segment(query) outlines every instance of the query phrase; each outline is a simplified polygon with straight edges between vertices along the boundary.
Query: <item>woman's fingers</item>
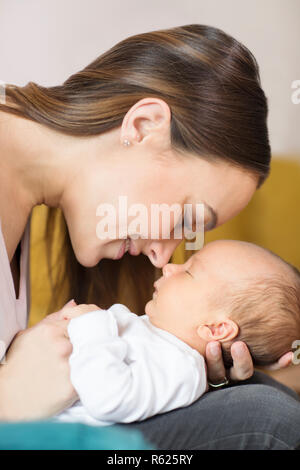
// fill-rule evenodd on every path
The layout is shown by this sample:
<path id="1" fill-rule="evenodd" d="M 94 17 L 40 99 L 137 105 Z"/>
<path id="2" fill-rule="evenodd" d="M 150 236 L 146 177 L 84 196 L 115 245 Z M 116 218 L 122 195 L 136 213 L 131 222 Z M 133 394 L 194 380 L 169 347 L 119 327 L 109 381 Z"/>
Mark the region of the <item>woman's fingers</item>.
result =
<path id="1" fill-rule="evenodd" d="M 233 361 L 233 365 L 230 370 L 230 379 L 236 381 L 240 381 L 248 379 L 253 375 L 254 369 L 251 355 L 245 343 L 238 341 L 233 343 L 231 349 L 231 353 Z M 215 384 L 222 382 L 226 376 L 226 373 L 223 361 L 220 342 L 213 341 L 208 343 L 206 347 L 206 360 L 208 372 L 208 381 Z"/>
<path id="2" fill-rule="evenodd" d="M 76 301 L 75 303 L 74 299 L 72 299 L 66 303 L 59 312 L 57 312 L 59 318 L 63 318 L 64 316 L 64 312 L 70 311 L 71 310 L 77 306 Z"/>
<path id="3" fill-rule="evenodd" d="M 97 305 L 93 304 L 78 304 L 80 305 L 73 306 L 69 306 L 67 305 L 60 311 L 59 316 L 60 319 L 68 320 L 96 310 L 101 310 Z"/>
<path id="4" fill-rule="evenodd" d="M 277 364 L 279 369 L 282 368 L 289 366 L 292 362 L 293 358 L 293 352 L 291 351 L 284 355 L 279 359 Z"/>
<path id="5" fill-rule="evenodd" d="M 232 380 L 239 381 L 245 380 L 249 378 L 253 375 L 254 370 L 252 358 L 250 353 L 245 343 L 240 341 L 238 341 L 233 343 L 231 347 L 231 354 L 233 361 L 233 365 L 230 370 L 230 377 Z"/>
<path id="6" fill-rule="evenodd" d="M 46 321 L 61 320 L 65 311 L 70 311 L 78 305 L 76 303 L 73 298 L 72 300 L 68 301 L 59 311 L 49 314 L 42 320 L 43 322 Z"/>
<path id="7" fill-rule="evenodd" d="M 68 307 L 73 307 L 77 305 L 74 299 L 69 300 L 66 304 L 65 304 L 63 308 Z"/>
<path id="8" fill-rule="evenodd" d="M 269 370 L 278 370 L 282 368 L 284 368 L 288 366 L 292 363 L 293 356 L 293 352 L 291 351 L 282 356 L 277 362 L 269 366 L 264 367 Z"/>
<path id="9" fill-rule="evenodd" d="M 226 375 L 225 368 L 223 362 L 221 348 L 220 344 L 216 341 L 212 341 L 207 344 L 206 349 L 206 360 L 208 376 L 208 381 L 214 384 L 221 383 Z"/>

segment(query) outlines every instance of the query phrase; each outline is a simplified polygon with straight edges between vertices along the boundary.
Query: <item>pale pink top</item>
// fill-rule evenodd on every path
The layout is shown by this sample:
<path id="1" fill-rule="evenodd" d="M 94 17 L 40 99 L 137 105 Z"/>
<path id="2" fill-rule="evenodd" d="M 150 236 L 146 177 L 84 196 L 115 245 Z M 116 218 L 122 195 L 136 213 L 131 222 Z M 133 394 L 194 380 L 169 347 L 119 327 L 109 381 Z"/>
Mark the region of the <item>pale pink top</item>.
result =
<path id="1" fill-rule="evenodd" d="M 19 293 L 18 298 L 16 298 L 14 284 L 8 256 L 3 236 L 0 219 L 0 355 L 4 354 L 10 343 L 17 332 L 26 327 L 28 319 L 29 305 L 29 249 L 30 227 L 30 219 L 29 217 L 21 242 L 20 272 Z"/>

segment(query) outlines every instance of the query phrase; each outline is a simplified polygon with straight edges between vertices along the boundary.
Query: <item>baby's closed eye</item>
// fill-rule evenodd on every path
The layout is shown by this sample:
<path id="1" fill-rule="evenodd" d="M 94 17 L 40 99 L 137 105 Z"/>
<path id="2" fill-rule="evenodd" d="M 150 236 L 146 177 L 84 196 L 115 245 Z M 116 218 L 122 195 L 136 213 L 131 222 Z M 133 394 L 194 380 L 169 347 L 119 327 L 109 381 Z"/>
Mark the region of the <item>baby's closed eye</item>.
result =
<path id="1" fill-rule="evenodd" d="M 193 277 L 191 273 L 189 272 L 191 271 L 185 270 L 186 273 L 192 277 Z"/>

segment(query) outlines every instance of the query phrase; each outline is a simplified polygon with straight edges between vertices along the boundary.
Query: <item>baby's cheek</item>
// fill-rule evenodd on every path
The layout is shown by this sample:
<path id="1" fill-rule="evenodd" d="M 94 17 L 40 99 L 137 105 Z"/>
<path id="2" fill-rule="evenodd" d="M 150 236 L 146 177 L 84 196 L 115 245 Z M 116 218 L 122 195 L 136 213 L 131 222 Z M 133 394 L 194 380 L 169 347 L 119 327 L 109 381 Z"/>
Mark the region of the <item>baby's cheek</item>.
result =
<path id="1" fill-rule="evenodd" d="M 173 285 L 175 286 L 171 286 L 161 293 L 162 294 L 160 299 L 160 307 L 164 309 L 170 316 L 170 314 L 174 314 L 177 310 L 182 309 L 183 303 L 184 292 L 182 290 L 179 286 Z"/>

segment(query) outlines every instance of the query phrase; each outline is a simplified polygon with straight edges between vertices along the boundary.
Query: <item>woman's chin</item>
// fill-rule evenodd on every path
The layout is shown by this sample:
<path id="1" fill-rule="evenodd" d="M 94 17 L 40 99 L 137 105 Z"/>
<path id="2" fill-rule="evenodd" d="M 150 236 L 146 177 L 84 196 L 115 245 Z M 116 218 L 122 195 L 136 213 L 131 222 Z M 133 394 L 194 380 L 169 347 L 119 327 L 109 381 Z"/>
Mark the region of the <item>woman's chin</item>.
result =
<path id="1" fill-rule="evenodd" d="M 76 258 L 79 263 L 84 267 L 88 268 L 95 267 L 103 257 L 99 256 L 99 253 L 96 253 L 92 255 L 91 254 L 80 252 L 82 253 L 76 253 Z"/>

